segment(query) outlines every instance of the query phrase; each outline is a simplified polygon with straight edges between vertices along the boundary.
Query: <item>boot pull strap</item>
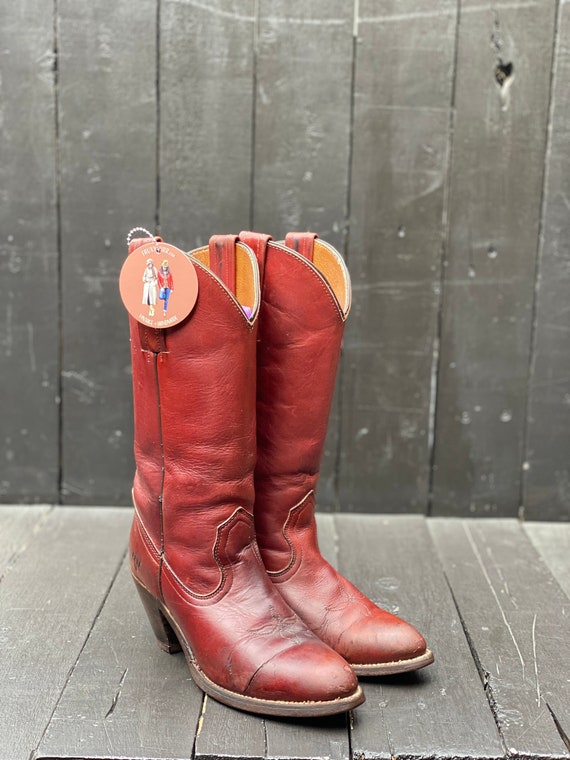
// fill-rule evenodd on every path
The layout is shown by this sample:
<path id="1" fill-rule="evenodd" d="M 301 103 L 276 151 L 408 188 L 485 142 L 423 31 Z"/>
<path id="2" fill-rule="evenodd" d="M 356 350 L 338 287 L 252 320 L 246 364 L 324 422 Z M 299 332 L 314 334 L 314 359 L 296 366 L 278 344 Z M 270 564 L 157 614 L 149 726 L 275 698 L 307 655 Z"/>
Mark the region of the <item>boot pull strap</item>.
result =
<path id="1" fill-rule="evenodd" d="M 251 248 L 255 255 L 258 263 L 260 278 L 260 284 L 263 288 L 265 263 L 268 242 L 274 239 L 270 235 L 248 231 L 242 231 L 239 236 L 239 240 Z"/>
<path id="2" fill-rule="evenodd" d="M 313 260 L 314 241 L 319 236 L 315 233 L 309 232 L 297 233 L 299 232 L 289 232 L 285 239 L 285 245 L 299 253 L 311 261 Z"/>
<path id="3" fill-rule="evenodd" d="M 156 354 L 161 353 L 166 351 L 165 335 L 165 331 L 160 329 L 149 327 L 137 321 L 140 344 L 143 351 L 148 351 Z M 141 246 L 149 244 L 149 237 L 144 238 L 135 238 L 130 241 L 128 249 L 129 254 Z M 155 237 L 156 242 L 163 242 L 162 237 Z"/>
<path id="4" fill-rule="evenodd" d="M 231 292 L 235 295 L 236 291 L 236 261 L 235 248 L 238 237 L 237 235 L 213 235 L 209 241 L 209 269 L 220 278 Z"/>

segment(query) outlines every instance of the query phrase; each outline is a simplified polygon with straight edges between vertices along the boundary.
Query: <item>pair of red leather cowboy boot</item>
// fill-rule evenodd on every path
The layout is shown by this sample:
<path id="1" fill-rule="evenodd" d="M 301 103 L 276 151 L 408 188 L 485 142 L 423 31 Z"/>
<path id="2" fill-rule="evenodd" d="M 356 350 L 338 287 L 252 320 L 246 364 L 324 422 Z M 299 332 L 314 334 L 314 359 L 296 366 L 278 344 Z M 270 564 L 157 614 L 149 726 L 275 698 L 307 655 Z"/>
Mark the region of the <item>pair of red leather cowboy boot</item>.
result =
<path id="1" fill-rule="evenodd" d="M 328 715 L 350 709 L 365 701 L 356 676 L 389 674 L 418 669 L 434 661 L 421 635 L 409 624 L 374 605 L 322 558 L 317 545 L 314 499 L 345 320 L 350 307 L 350 278 L 341 257 L 334 249 L 311 234 L 290 234 L 283 245 L 257 233 L 244 232 L 238 236 L 214 236 L 209 245 L 187 254 L 197 271 L 199 293 L 195 308 L 184 322 L 163 330 L 146 328 L 131 318 L 136 470 L 133 492 L 135 511 L 130 540 L 132 574 L 160 646 L 168 652 L 184 651 L 193 679 L 209 696 L 234 707 L 258 713 L 288 716 Z M 134 240 L 130 250 L 147 241 Z"/>

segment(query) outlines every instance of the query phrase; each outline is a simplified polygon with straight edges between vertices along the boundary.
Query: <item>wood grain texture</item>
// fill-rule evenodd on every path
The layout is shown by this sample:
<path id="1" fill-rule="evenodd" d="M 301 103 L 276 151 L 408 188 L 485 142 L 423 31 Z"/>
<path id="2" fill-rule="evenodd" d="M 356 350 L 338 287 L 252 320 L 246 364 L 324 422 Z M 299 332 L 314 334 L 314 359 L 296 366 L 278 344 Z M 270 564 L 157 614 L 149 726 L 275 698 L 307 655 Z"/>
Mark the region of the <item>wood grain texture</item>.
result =
<path id="1" fill-rule="evenodd" d="M 569 283 L 570 11 L 562 0 L 351 0 L 139 0 L 100 0 L 85 9 L 70 1 L 23 0 L 4 9 L 2 29 L 0 208 L 0 350 L 4 380 L 0 402 L 4 463 L 0 477 L 1 503 L 128 504 L 133 471 L 131 394 L 127 320 L 116 287 L 130 226 L 161 227 L 164 237 L 186 250 L 205 243 L 211 234 L 254 227 L 280 237 L 292 227 L 313 229 L 345 253 L 355 289 L 326 443 L 318 496 L 319 509 L 327 511 L 408 512 L 463 516 L 516 515 L 520 509 L 531 520 L 570 520 L 570 470 L 565 455 L 570 439 L 570 407 L 567 292 Z"/>
<path id="2" fill-rule="evenodd" d="M 255 0 L 213 0 L 207 3 L 192 1 L 161 0 L 160 22 L 160 224 L 164 238 L 186 250 L 206 244 L 212 234 L 235 233 L 250 226 L 250 203 L 252 136 L 254 34 Z"/>
<path id="3" fill-rule="evenodd" d="M 464 626 L 477 660 L 488 698 L 507 751 L 518 757 L 567 758 L 568 751 L 552 717 L 553 712 L 568 737 L 570 729 L 570 685 L 565 655 L 570 635 L 569 601 L 528 539 L 521 525 L 512 520 L 478 520 L 472 521 L 436 520 L 429 523 L 437 547 Z"/>
<path id="4" fill-rule="evenodd" d="M 349 760 L 350 754 L 347 719 L 346 715 L 309 719 L 266 718 L 233 710 L 208 698 L 196 739 L 194 757 L 204 760 L 282 760 Z"/>
<path id="5" fill-rule="evenodd" d="M 204 706 L 195 742 L 195 751 L 194 758 L 202 760 L 217 760 L 222 757 L 231 760 L 264 760 L 266 756 L 265 721 L 262 717 L 232 709 L 206 696 Z"/>
<path id="6" fill-rule="evenodd" d="M 435 440 L 435 466 L 433 492 L 433 514 L 516 515 L 520 501 L 533 294 L 539 228 L 556 0 L 540 3 L 483 5 L 476 0 L 461 2 L 455 89 L 455 120 L 449 194 L 449 228 L 445 278 Z M 512 67 L 510 76 L 501 73 L 498 66 Z"/>
<path id="7" fill-rule="evenodd" d="M 5 760 L 27 760 L 38 745 L 69 674 L 83 646 L 124 554 L 131 515 L 129 511 L 85 509 L 55 509 L 34 537 L 32 542 L 0 584 L 0 682 L 3 693 L 0 726 L 0 759 Z"/>
<path id="8" fill-rule="evenodd" d="M 333 566 L 337 568 L 338 558 L 338 536 L 336 532 L 335 520 L 333 515 L 320 513 L 316 515 L 317 528 L 318 534 L 318 546 L 323 557 Z"/>
<path id="9" fill-rule="evenodd" d="M 570 469 L 566 455 L 570 428 L 570 343 L 568 339 L 570 328 L 570 312 L 568 305 L 570 278 L 570 133 L 569 121 L 570 103 L 568 84 L 570 76 L 570 6 L 560 2 L 553 74 L 552 103 L 548 147 L 546 157 L 546 177 L 539 264 L 537 274 L 537 295 L 534 351 L 529 389 L 528 435 L 524 476 L 524 496 L 525 518 L 541 520 L 570 520 Z"/>
<path id="10" fill-rule="evenodd" d="M 361 679 L 367 701 L 354 712 L 351 739 L 353 757 L 368 760 L 393 757 L 412 758 L 442 757 L 451 758 L 496 758 L 504 756 L 495 724 L 457 612 L 424 518 L 412 516 L 393 517 L 334 515 L 339 541 L 339 569 L 377 604 L 414 624 L 425 637 L 436 658 L 434 665 L 415 673 L 383 679 Z"/>
<path id="11" fill-rule="evenodd" d="M 134 225 L 152 226 L 155 216 L 156 172 L 156 0 L 141 0 L 133 13 L 133 2 L 95 3 L 83 8 L 69 0 L 60 0 L 58 7 L 59 83 L 61 171 L 63 338 L 63 479 L 62 498 L 65 503 L 129 504 L 133 469 L 130 364 L 127 315 L 118 295 L 118 274 L 126 253 L 125 236 Z"/>
<path id="12" fill-rule="evenodd" d="M 306 3 L 301 0 L 260 0 L 257 36 L 255 126 L 254 226 L 282 240 L 289 231 L 310 229 L 342 251 L 344 244 L 349 161 L 351 82 L 353 47 L 353 4 L 337 0 Z"/>
<path id="13" fill-rule="evenodd" d="M 285 758 L 293 760 L 350 760 L 350 750 L 347 715 L 343 714 L 324 718 L 299 720 L 271 719 L 266 720 L 267 740 L 267 760 L 284 760 Z"/>
<path id="14" fill-rule="evenodd" d="M 256 45 L 255 130 L 253 190 L 253 226 L 280 239 L 293 230 L 311 230 L 343 252 L 345 243 L 351 119 L 351 76 L 353 60 L 353 4 L 342 0 L 321 0 L 307 4 L 302 0 L 259 0 Z M 338 383 L 330 417 L 318 490 L 319 509 L 338 509 L 336 489 L 336 468 L 339 440 L 339 391 Z"/>
<path id="15" fill-rule="evenodd" d="M 182 654 L 170 656 L 159 650 L 130 575 L 126 558 L 79 659 L 74 668 L 38 751 L 38 758 L 78 758 L 78 749 L 82 757 L 91 759 L 132 758 L 190 760 L 203 699 L 202 693 L 193 682 Z"/>
<path id="16" fill-rule="evenodd" d="M 345 716 L 316 720 L 267 719 L 230 709 L 204 698 L 192 681 L 182 656 L 169 657 L 158 649 L 131 580 L 125 551 L 131 511 L 81 508 L 4 508 L 0 508 L 0 532 L 15 561 L 3 575 L 2 562 L 7 550 L 0 554 L 0 687 L 0 759 L 13 760 L 125 760 L 207 760 L 364 760 L 400 758 L 455 760 L 512 757 L 534 760 L 561 760 L 568 757 L 562 736 L 568 736 L 569 699 L 565 650 L 568 640 L 568 553 L 569 527 L 538 522 L 522 525 L 513 520 L 427 520 L 413 516 L 318 515 L 319 537 L 324 554 L 378 603 L 417 624 L 436 653 L 436 663 L 417 674 L 381 679 L 362 679 L 368 701 L 352 713 L 348 727 Z"/>
<path id="17" fill-rule="evenodd" d="M 556 579 L 566 594 L 570 599 L 570 524 L 561 525 L 557 524 L 533 522 L 524 524 L 524 530 Z"/>
<path id="18" fill-rule="evenodd" d="M 37 531 L 41 529 L 50 512 L 50 508 L 45 506 L 39 507 L 26 507 L 5 505 L 0 507 L 0 534 L 1 538 L 0 545 L 0 581 L 6 573 L 13 567 L 17 560 L 30 545 Z"/>
<path id="19" fill-rule="evenodd" d="M 2 74 L 0 88 L 0 153 L 0 279 L 3 285 L 0 309 L 0 355 L 2 362 L 2 391 L 0 399 L 1 438 L 4 464 L 0 478 L 0 500 L 7 502 L 57 502 L 59 469 L 58 451 L 59 381 L 57 201 L 54 41 L 52 8 L 39 0 L 23 0 L 3 8 L 0 29 L 0 48 L 2 52 Z"/>
<path id="20" fill-rule="evenodd" d="M 341 506 L 350 511 L 426 512 L 429 484 L 432 378 L 438 311 L 445 189 L 448 164 L 449 134 L 457 0 L 407 0 L 403 2 L 360 0 L 355 75 L 351 210 L 348 263 L 353 283 L 353 306 L 347 325 L 342 396 L 342 436 L 339 480 Z"/>

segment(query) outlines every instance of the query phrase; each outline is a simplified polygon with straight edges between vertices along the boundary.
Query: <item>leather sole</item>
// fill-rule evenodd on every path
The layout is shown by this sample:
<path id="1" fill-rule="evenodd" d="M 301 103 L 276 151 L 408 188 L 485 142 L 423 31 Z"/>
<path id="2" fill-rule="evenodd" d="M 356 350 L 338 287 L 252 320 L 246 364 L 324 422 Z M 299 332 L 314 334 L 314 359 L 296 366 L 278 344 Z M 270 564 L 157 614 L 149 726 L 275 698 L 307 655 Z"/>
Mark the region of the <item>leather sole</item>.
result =
<path id="1" fill-rule="evenodd" d="M 349 663 L 357 676 L 384 676 L 410 672 L 423 668 L 434 662 L 434 654 L 428 649 L 423 654 L 411 659 L 383 663 L 361 664 L 357 664 Z"/>
<path id="2" fill-rule="evenodd" d="M 309 717 L 333 715 L 351 710 L 366 701 L 360 685 L 353 694 L 347 697 L 326 701 L 294 701 L 272 700 L 247 696 L 227 689 L 210 680 L 202 670 L 194 657 L 185 637 L 166 607 L 137 580 L 133 579 L 160 648 L 170 654 L 183 651 L 192 677 L 201 690 L 216 700 L 231 707 L 252 713 L 286 717 Z"/>

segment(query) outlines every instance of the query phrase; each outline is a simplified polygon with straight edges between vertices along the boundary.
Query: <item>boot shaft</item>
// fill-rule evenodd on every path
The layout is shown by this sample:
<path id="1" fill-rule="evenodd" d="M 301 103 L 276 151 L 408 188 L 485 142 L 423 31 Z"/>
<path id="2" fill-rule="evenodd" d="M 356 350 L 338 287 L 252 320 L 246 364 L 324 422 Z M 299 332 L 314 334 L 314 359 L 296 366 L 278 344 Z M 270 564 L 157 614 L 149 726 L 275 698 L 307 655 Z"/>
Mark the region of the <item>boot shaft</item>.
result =
<path id="1" fill-rule="evenodd" d="M 336 250 L 310 233 L 288 236 L 286 242 L 297 249 L 262 238 L 252 233 L 241 233 L 240 238 L 250 245 L 258 257 L 263 285 L 258 342 L 257 416 L 258 424 L 258 459 L 255 473 L 256 503 L 262 504 L 271 499 L 272 509 L 278 508 L 276 501 L 288 510 L 316 487 L 321 463 L 345 323 L 350 307 L 350 280 L 345 264 Z"/>
<path id="2" fill-rule="evenodd" d="M 255 358 L 259 301 L 259 277 L 255 258 L 249 248 L 233 240 L 223 256 L 212 255 L 208 246 L 187 254 L 196 269 L 199 289 L 197 303 L 185 321 L 163 331 L 146 327 L 131 319 L 136 471 L 133 496 L 138 513 L 152 543 L 180 575 L 181 580 L 199 593 L 209 593 L 219 582 L 219 567 L 211 562 L 214 546 L 228 543 L 220 534 L 221 527 L 238 511 L 244 511 L 250 523 L 254 499 L 253 476 L 255 461 Z M 185 557 L 189 552 L 194 557 L 192 578 L 187 577 Z M 232 271 L 235 275 L 229 285 L 213 272 L 210 266 L 222 275 Z"/>

